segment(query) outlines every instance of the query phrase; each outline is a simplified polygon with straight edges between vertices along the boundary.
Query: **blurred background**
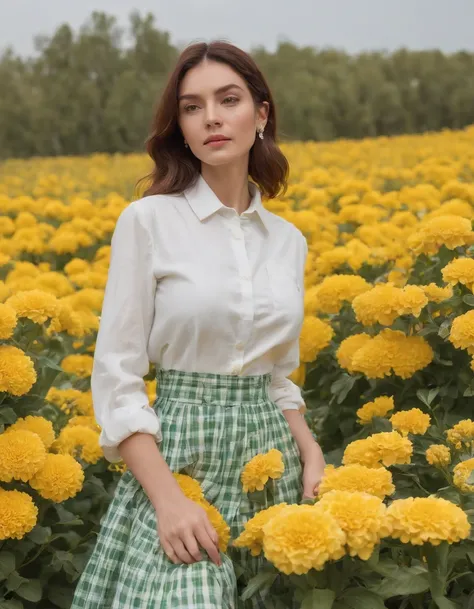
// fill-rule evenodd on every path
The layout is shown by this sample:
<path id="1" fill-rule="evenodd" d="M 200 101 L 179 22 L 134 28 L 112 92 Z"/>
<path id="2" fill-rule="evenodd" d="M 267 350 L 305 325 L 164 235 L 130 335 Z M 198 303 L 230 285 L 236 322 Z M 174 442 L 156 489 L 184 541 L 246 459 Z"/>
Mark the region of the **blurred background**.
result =
<path id="1" fill-rule="evenodd" d="M 469 0 L 370 0 L 321 2 L 316 0 L 241 0 L 234 2 L 219 0 L 138 0 L 62 2 L 58 0 L 18 0 L 14 2 L 0 1 L 0 158 L 142 151 L 151 116 L 151 109 L 181 48 L 191 42 L 222 38 L 240 46 L 253 54 L 273 89 L 279 111 L 281 139 L 288 140 L 329 140 L 461 128 L 474 122 L 474 3 Z"/>

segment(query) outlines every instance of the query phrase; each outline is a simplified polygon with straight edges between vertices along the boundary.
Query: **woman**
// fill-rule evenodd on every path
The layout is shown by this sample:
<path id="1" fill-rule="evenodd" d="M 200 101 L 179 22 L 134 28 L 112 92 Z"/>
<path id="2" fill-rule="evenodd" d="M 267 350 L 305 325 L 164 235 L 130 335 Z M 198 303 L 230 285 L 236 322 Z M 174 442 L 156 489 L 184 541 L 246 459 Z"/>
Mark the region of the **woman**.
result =
<path id="1" fill-rule="evenodd" d="M 249 55 L 226 42 L 196 43 L 183 51 L 164 91 L 147 147 L 155 165 L 147 195 L 129 205 L 119 216 L 112 240 L 110 268 L 95 351 L 92 390 L 96 418 L 102 429 L 100 440 L 106 458 L 113 463 L 121 459 L 128 465 L 102 523 L 99 539 L 76 589 L 72 609 L 205 609 L 264 606 L 260 596 L 245 605 L 239 598 L 235 563 L 255 574 L 262 560 L 234 547 L 220 554 L 217 535 L 203 508 L 184 496 L 172 472 L 186 473 L 200 482 L 205 496 L 222 514 L 235 538 L 258 508 L 243 491 L 240 476 L 243 466 L 255 455 L 276 448 L 284 454 L 285 473 L 277 483 L 275 502 L 299 502 L 303 496 L 313 497 L 323 474 L 324 458 L 303 417 L 304 403 L 299 388 L 286 377 L 299 365 L 299 338 L 303 316 L 303 283 L 307 246 L 304 236 L 295 226 L 262 207 L 261 194 L 274 198 L 285 187 L 289 164 L 276 145 L 275 107 L 266 81 Z M 156 364 L 158 397 L 150 408 L 143 378 L 149 371 L 149 360 Z"/>

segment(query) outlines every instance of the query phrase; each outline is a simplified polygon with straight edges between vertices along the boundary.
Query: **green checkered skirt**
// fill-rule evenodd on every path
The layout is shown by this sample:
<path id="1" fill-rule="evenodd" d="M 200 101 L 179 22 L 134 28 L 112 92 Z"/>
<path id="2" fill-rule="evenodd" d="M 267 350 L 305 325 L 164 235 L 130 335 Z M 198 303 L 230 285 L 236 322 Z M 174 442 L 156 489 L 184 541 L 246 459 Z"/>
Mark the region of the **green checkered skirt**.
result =
<path id="1" fill-rule="evenodd" d="M 255 455 L 276 448 L 282 452 L 286 471 L 276 483 L 274 503 L 301 501 L 302 489 L 301 465 L 298 448 L 281 409 L 268 396 L 271 375 L 238 376 L 159 369 L 157 376 L 158 396 L 153 406 L 160 419 L 163 439 L 160 444 L 160 450 L 171 470 L 190 475 L 200 483 L 206 499 L 218 509 L 231 528 L 231 541 L 241 533 L 244 523 L 260 509 L 243 491 L 240 479 L 242 468 Z M 258 595 L 243 603 L 240 597 L 243 580 L 256 574 L 263 561 L 263 556 L 252 557 L 246 549 L 229 548 L 222 556 L 222 566 L 218 567 L 203 552 L 203 560 L 189 565 L 172 563 L 161 548 L 157 531 L 156 512 L 140 484 L 128 469 L 119 480 L 112 500 L 101 522 L 101 527 L 94 549 L 78 582 L 71 609 L 236 609 L 265 607 L 264 598 Z"/>

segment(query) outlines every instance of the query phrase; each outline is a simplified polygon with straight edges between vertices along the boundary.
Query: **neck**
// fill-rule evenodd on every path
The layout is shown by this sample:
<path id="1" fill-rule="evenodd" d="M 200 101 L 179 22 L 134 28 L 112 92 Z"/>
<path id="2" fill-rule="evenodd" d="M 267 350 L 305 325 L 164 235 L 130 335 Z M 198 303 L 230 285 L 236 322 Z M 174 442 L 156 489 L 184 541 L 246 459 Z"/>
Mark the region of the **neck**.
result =
<path id="1" fill-rule="evenodd" d="M 251 201 L 251 197 L 248 186 L 248 158 L 245 158 L 244 162 L 234 163 L 230 165 L 213 166 L 202 163 L 201 170 L 202 176 L 221 202 L 228 207 L 235 209 L 239 215 L 249 207 Z"/>

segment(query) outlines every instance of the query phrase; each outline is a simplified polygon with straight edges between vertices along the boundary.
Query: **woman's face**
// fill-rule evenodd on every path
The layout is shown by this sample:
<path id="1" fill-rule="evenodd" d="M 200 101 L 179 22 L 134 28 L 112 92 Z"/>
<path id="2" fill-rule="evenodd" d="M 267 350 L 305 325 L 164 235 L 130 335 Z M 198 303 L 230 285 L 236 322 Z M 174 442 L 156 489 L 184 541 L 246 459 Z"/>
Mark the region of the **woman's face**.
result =
<path id="1" fill-rule="evenodd" d="M 204 163 L 215 166 L 231 163 L 247 155 L 255 140 L 257 128 L 266 125 L 269 103 L 265 102 L 257 109 L 244 79 L 226 64 L 205 60 L 188 71 L 182 81 L 178 95 L 178 122 L 184 137 L 194 155 Z M 226 138 L 214 143 L 209 138 L 217 137 Z"/>

